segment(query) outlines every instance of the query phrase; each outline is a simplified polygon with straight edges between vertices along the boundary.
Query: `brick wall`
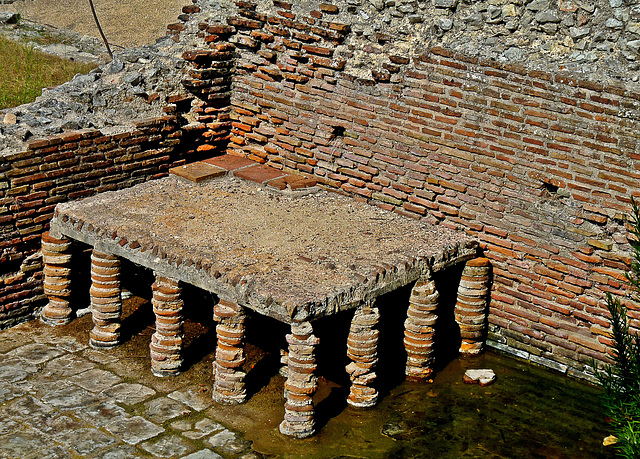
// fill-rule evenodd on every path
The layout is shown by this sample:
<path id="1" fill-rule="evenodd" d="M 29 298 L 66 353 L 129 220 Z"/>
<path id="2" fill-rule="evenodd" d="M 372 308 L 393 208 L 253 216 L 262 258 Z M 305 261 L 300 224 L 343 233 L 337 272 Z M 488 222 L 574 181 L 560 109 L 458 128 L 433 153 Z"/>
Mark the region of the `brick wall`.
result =
<path id="1" fill-rule="evenodd" d="M 181 144 L 183 131 L 177 127 L 175 116 L 165 116 L 136 123 L 135 128 L 116 134 L 108 135 L 96 130 L 72 132 L 31 141 L 25 151 L 0 156 L 0 263 L 2 267 L 0 274 L 0 329 L 30 318 L 37 307 L 43 305 L 42 266 L 39 254 L 41 233 L 47 229 L 57 203 L 89 196 L 99 192 L 119 189 L 166 175 L 169 168 L 180 163 L 189 150 L 175 148 Z M 181 97 L 175 97 L 178 103 Z"/>
<path id="2" fill-rule="evenodd" d="M 307 13 L 293 12 L 289 3 L 274 1 L 273 14 L 259 13 L 251 3 L 238 2 L 239 15 L 229 18 L 225 34 L 216 33 L 216 26 L 201 26 L 212 49 L 235 50 L 235 73 L 230 101 L 232 105 L 229 151 L 287 170 L 296 170 L 315 175 L 324 184 L 403 215 L 461 229 L 479 238 L 494 267 L 489 338 L 491 345 L 569 374 L 583 375 L 591 358 L 605 359 L 608 340 L 604 291 L 623 296 L 635 330 L 640 328 L 640 308 L 629 299 L 622 280 L 630 258 L 625 223 L 631 196 L 640 197 L 640 153 L 638 149 L 639 93 L 620 86 L 603 86 L 594 82 L 466 57 L 436 47 L 417 57 L 384 54 L 381 47 L 370 48 L 385 69 L 364 80 L 341 72 L 348 54 L 335 52 L 349 32 L 349 26 L 331 21 L 336 8 L 327 4 Z"/>

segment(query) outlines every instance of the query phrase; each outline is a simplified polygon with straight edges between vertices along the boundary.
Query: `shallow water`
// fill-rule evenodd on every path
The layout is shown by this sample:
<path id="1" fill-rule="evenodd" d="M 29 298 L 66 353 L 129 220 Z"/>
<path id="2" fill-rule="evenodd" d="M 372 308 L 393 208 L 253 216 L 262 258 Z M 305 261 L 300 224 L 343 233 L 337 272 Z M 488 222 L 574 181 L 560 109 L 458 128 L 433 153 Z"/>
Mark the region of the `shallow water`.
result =
<path id="1" fill-rule="evenodd" d="M 323 378 L 316 399 L 320 431 L 315 437 L 303 440 L 290 440 L 279 434 L 276 429 L 283 415 L 282 400 L 283 377 L 277 375 L 245 405 L 231 408 L 218 419 L 245 432 L 245 438 L 254 442 L 254 450 L 273 457 L 335 458 L 339 457 L 394 458 L 585 458 L 613 457 L 613 449 L 602 447 L 602 439 L 609 434 L 599 407 L 599 389 L 488 351 L 476 359 L 453 361 L 439 372 L 431 384 L 403 382 L 386 393 L 377 407 L 367 410 L 356 410 L 344 404 L 345 388 Z M 462 377 L 466 368 L 492 368 L 497 374 L 496 383 L 486 387 L 463 384 Z"/>
<path id="2" fill-rule="evenodd" d="M 303 440 L 294 440 L 279 434 L 278 427 L 284 415 L 283 390 L 284 378 L 279 375 L 279 350 L 287 346 L 283 336 L 289 331 L 288 326 L 267 318 L 254 316 L 247 325 L 247 384 L 250 397 L 247 403 L 239 406 L 214 405 L 206 414 L 238 432 L 253 443 L 253 450 L 268 457 L 289 458 L 607 458 L 614 457 L 613 447 L 602 447 L 602 440 L 610 433 L 601 410 L 599 389 L 544 369 L 489 351 L 475 358 L 464 359 L 454 358 L 458 344 L 451 317 L 442 314 L 438 367 L 432 383 L 413 383 L 404 381 L 403 319 L 406 314 L 409 290 L 405 289 L 381 299 L 379 305 L 381 314 L 378 377 L 380 401 L 376 407 L 365 410 L 353 409 L 346 404 L 349 382 L 344 367 L 347 363 L 345 344 L 351 313 L 341 314 L 314 322 L 314 332 L 321 340 L 317 350 L 319 388 L 314 398 L 316 405 L 317 435 Z M 185 353 L 190 359 L 183 377 L 208 378 L 215 344 L 214 326 L 208 308 L 188 310 L 187 333 L 190 343 Z M 490 368 L 496 372 L 497 380 L 488 387 L 464 384 L 461 378 L 467 368 Z M 190 304 L 212 304 L 209 298 L 190 298 Z M 137 327 L 142 322 L 153 323 L 150 311 L 145 309 L 146 320 L 136 319 Z M 148 341 L 146 337 L 140 340 L 146 349 Z"/>

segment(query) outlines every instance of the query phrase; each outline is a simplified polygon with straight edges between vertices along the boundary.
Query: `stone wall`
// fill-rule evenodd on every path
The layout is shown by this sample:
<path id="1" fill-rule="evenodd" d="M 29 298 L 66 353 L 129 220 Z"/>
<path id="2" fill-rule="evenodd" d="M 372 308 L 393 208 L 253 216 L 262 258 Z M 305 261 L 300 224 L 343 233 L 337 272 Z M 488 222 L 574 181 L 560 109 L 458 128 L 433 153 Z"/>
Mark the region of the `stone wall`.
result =
<path id="1" fill-rule="evenodd" d="M 202 26 L 211 48 L 236 48 L 236 69 L 230 102 L 233 106 L 230 151 L 277 167 L 315 175 L 325 186 L 345 192 L 402 215 L 460 229 L 478 237 L 494 267 L 489 339 L 493 346 L 572 375 L 586 375 L 590 358 L 604 359 L 608 341 L 604 291 L 619 295 L 629 307 L 634 330 L 640 328 L 639 306 L 630 300 L 623 283 L 630 256 L 625 219 L 630 210 L 630 196 L 640 197 L 640 155 L 638 151 L 638 93 L 620 84 L 607 84 L 461 55 L 436 46 L 410 58 L 399 54 L 382 55 L 387 62 L 367 79 L 342 71 L 349 64 L 335 52 L 347 40 L 352 28 L 335 21 L 335 5 L 320 5 L 306 14 L 294 13 L 291 4 L 275 1 L 275 11 L 261 14 L 252 3 L 240 3 L 239 12 L 224 25 Z"/>
<path id="2" fill-rule="evenodd" d="M 41 233 L 47 229 L 56 204 L 106 191 L 120 189 L 154 178 L 166 175 L 169 168 L 184 161 L 182 152 L 178 149 L 183 131 L 177 128 L 175 116 L 165 116 L 136 123 L 135 129 L 107 136 L 98 130 L 75 131 L 30 142 L 25 151 L 0 156 L 0 262 L 3 268 L 0 278 L 0 327 L 4 328 L 30 318 L 37 307 L 43 306 L 42 270 L 41 258 L 39 254 Z"/>
<path id="3" fill-rule="evenodd" d="M 33 313 L 45 304 L 42 286 L 42 267 L 40 252 L 40 236 L 47 228 L 56 204 L 105 191 L 120 189 L 166 175 L 170 167 L 184 163 L 187 158 L 197 159 L 196 147 L 204 141 L 199 137 L 205 126 L 188 115 L 193 97 L 187 96 L 181 82 L 184 77 L 185 60 L 181 57 L 185 50 L 194 47 L 198 31 L 197 22 L 189 22 L 193 15 L 200 16 L 198 6 L 186 6 L 179 22 L 171 25 L 167 35 L 151 45 L 116 52 L 113 61 L 57 87 L 43 90 L 43 94 L 33 103 L 0 111 L 0 282 L 0 329 L 34 317 Z"/>
<path id="4" fill-rule="evenodd" d="M 2 114 L 12 120 L 4 129 L 6 149 L 0 158 L 0 259 L 3 263 L 1 327 L 29 317 L 41 299 L 41 274 L 38 255 L 39 236 L 57 202 L 127 186 L 164 174 L 168 167 L 188 158 L 228 151 L 287 170 L 314 174 L 325 187 L 349 194 L 405 216 L 460 229 L 479 238 L 494 267 L 489 339 L 492 346 L 572 375 L 587 376 L 590 358 L 604 359 L 608 341 L 604 291 L 621 296 L 630 309 L 633 329 L 640 330 L 640 309 L 624 288 L 624 274 L 630 259 L 626 223 L 631 196 L 640 197 L 640 154 L 637 140 L 640 92 L 633 80 L 635 58 L 590 48 L 597 58 L 584 67 L 568 53 L 545 57 L 543 46 L 522 46 L 523 54 L 491 54 L 515 37 L 506 32 L 512 4 L 520 25 L 509 33 L 527 32 L 543 45 L 582 25 L 574 23 L 593 6 L 589 2 L 422 2 L 351 0 L 329 4 L 259 0 L 259 4 L 202 1 L 186 10 L 180 22 L 170 26 L 170 37 L 143 55 L 128 49 L 113 65 L 45 94 L 38 103 Z M 603 37 L 621 50 L 633 36 L 634 7 L 595 2 L 588 40 L 600 33 L 610 15 L 624 26 Z M 129 128 L 125 121 L 136 115 L 130 112 L 110 126 L 112 111 L 133 101 L 154 116 L 163 108 L 170 114 Z M 98 129 L 59 133 L 68 119 L 86 121 Z M 432 26 L 444 17 L 452 20 L 451 40 Z M 477 9 L 485 25 L 462 21 L 469 7 Z M 561 21 L 541 21 L 537 14 L 557 11 Z M 25 138 L 53 134 L 20 149 Z M 493 47 L 482 46 L 489 32 L 498 38 Z M 596 81 L 582 75 L 597 70 L 604 76 Z"/>

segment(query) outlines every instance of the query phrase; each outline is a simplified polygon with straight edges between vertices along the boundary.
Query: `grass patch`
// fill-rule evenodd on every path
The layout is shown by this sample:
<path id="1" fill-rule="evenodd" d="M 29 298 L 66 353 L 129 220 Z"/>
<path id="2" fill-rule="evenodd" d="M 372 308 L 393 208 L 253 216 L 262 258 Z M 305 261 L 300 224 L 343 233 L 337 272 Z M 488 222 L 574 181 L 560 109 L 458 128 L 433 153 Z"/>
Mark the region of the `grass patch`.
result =
<path id="1" fill-rule="evenodd" d="M 11 107 L 34 101 L 36 97 L 40 95 L 43 88 L 59 85 L 69 80 L 77 73 L 86 73 L 96 66 L 95 64 L 80 63 L 39 52 L 31 46 L 17 43 L 0 36 L 0 93 L 0 109 Z"/>

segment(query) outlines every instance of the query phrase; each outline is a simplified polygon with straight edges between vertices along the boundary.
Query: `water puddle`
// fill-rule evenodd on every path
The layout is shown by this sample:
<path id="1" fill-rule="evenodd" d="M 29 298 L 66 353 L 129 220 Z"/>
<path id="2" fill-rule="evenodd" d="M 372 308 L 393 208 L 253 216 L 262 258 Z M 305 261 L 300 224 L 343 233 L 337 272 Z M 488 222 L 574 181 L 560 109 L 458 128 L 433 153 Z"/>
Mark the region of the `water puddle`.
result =
<path id="1" fill-rule="evenodd" d="M 254 449 L 271 457 L 334 458 L 338 457 L 365 458 L 594 458 L 613 457 L 613 449 L 602 447 L 602 439 L 609 434 L 600 409 L 598 389 L 510 358 L 489 352 L 472 360 L 454 360 L 439 372 L 431 384 L 404 382 L 389 390 L 375 408 L 363 411 L 350 408 L 344 402 L 347 388 L 321 377 L 316 402 L 320 430 L 316 436 L 305 440 L 290 440 L 279 434 L 277 428 L 283 415 L 282 376 L 276 376 L 243 406 L 230 408 L 224 412 L 216 411 L 220 421 L 246 433 L 245 438 L 252 441 Z M 498 374 L 495 383 L 486 387 L 464 384 L 462 378 L 466 368 L 491 368 Z"/>

